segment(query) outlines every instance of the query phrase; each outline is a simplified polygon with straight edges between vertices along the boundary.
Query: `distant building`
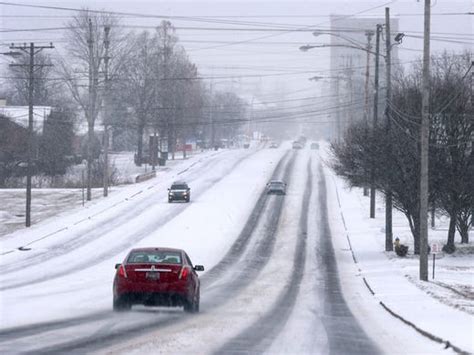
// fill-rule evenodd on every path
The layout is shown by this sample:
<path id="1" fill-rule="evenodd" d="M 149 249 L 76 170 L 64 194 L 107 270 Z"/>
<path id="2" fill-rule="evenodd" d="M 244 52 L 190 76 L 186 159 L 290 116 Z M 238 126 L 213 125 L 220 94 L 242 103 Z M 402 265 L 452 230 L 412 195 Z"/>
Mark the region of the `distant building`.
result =
<path id="1" fill-rule="evenodd" d="M 373 106 L 373 89 L 375 62 L 375 55 L 367 52 L 367 49 L 374 53 L 376 40 L 375 33 L 377 24 L 385 24 L 385 18 L 355 18 L 338 15 L 330 15 L 330 28 L 326 30 L 320 30 L 321 34 L 330 33 L 330 64 L 331 94 L 334 98 L 333 105 L 338 108 L 334 115 L 336 123 L 335 131 L 343 132 L 349 123 L 356 119 L 371 119 L 371 110 Z M 383 102 L 385 94 L 385 27 L 383 27 L 380 39 L 379 78 L 379 102 Z M 390 28 L 392 35 L 392 45 L 394 36 L 398 31 L 398 19 L 391 19 Z M 392 46 L 392 63 L 398 63 L 398 51 L 397 46 Z M 369 84 L 366 92 L 366 73 L 368 63 L 369 73 Z M 367 108 L 364 101 L 367 92 L 369 96 Z M 383 110 L 379 110 L 380 118 L 383 114 Z"/>
<path id="2" fill-rule="evenodd" d="M 366 67 L 367 53 L 362 50 L 342 46 L 347 45 L 359 46 L 367 50 L 369 36 L 371 39 L 370 50 L 375 52 L 375 33 L 377 24 L 385 24 L 385 18 L 347 18 L 347 16 L 331 15 L 330 22 L 331 44 L 339 47 L 331 47 L 331 72 L 336 73 L 348 67 L 352 67 L 355 73 L 364 76 Z M 391 19 L 390 25 L 392 34 L 392 44 L 394 35 L 398 32 L 398 19 Z M 385 27 L 380 40 L 380 54 L 385 55 Z M 398 50 L 396 46 L 392 47 L 392 59 L 394 62 L 398 60 Z M 383 73 L 385 65 L 383 57 L 380 57 L 380 72 Z M 374 56 L 371 54 L 370 59 L 371 70 L 373 75 Z"/>
<path id="3" fill-rule="evenodd" d="M 28 129 L 16 123 L 6 116 L 0 114 L 0 166 L 4 161 L 15 160 L 20 160 L 26 158 L 28 142 Z"/>
<path id="4" fill-rule="evenodd" d="M 0 114 L 9 118 L 11 122 L 23 127 L 28 128 L 29 110 L 28 106 L 2 106 L 0 103 Z M 44 123 L 48 116 L 50 115 L 53 108 L 49 106 L 33 106 L 33 129 L 36 134 L 41 135 L 43 132 Z"/>

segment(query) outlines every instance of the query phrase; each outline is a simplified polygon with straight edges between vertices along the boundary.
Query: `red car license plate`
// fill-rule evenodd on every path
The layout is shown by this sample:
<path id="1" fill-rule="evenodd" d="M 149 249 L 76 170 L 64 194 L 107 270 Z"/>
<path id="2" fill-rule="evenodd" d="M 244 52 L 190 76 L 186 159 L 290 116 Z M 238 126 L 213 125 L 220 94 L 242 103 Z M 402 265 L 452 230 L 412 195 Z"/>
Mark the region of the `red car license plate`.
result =
<path id="1" fill-rule="evenodd" d="M 146 278 L 152 280 L 159 280 L 160 276 L 159 272 L 147 272 L 146 274 Z"/>

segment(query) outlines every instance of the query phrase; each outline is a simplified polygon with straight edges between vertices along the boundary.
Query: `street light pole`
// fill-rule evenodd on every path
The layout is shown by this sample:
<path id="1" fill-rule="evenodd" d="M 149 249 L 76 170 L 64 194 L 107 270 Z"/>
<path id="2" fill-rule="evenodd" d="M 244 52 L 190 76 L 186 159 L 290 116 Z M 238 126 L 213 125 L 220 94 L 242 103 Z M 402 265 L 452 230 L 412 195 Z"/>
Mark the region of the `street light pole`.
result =
<path id="1" fill-rule="evenodd" d="M 213 88 L 213 83 L 211 80 L 210 87 L 210 103 L 209 108 L 210 106 L 209 113 L 209 117 L 211 128 L 211 140 L 211 149 L 215 149 L 215 126 L 213 113 L 214 107 Z"/>
<path id="2" fill-rule="evenodd" d="M 365 76 L 365 119 L 366 129 L 368 129 L 369 123 L 369 117 L 370 113 L 369 104 L 369 92 L 370 70 L 370 56 L 371 44 L 371 40 L 373 36 L 373 31 L 366 31 L 367 43 L 366 69 Z M 364 196 L 369 196 L 369 191 L 367 186 L 364 186 L 363 191 Z"/>
<path id="3" fill-rule="evenodd" d="M 104 144 L 104 156 L 103 179 L 103 196 L 106 197 L 108 196 L 109 182 L 109 163 L 108 158 L 109 136 L 108 130 L 110 109 L 110 91 L 109 68 L 109 51 L 110 39 L 109 41 L 110 26 L 106 26 L 104 29 L 104 45 L 105 49 L 104 64 L 105 85 L 104 106 L 104 138 L 103 136 Z"/>
<path id="4" fill-rule="evenodd" d="M 336 117 L 336 122 L 337 140 L 336 138 L 337 143 L 339 143 L 341 139 L 341 114 L 339 109 L 338 110 L 337 108 Z M 339 91 L 340 85 L 339 78 L 336 78 L 335 81 L 336 102 L 336 107 L 340 108 L 339 107 L 340 105 Z"/>
<path id="5" fill-rule="evenodd" d="M 391 90 L 391 44 L 390 21 L 390 7 L 385 7 L 385 16 L 386 24 L 385 22 L 386 56 L 385 58 L 386 62 L 386 102 L 385 107 L 386 123 L 386 127 L 389 139 L 388 147 L 390 149 L 387 162 L 389 169 L 392 169 L 391 154 L 391 146 L 392 142 L 391 137 L 391 117 L 390 112 Z M 385 251 L 393 251 L 393 242 L 392 219 L 392 191 L 389 185 L 385 194 Z"/>
<path id="6" fill-rule="evenodd" d="M 94 131 L 93 123 L 94 121 L 95 90 L 94 83 L 94 76 L 95 72 L 93 67 L 94 59 L 94 50 L 93 27 L 92 21 L 90 18 L 88 21 L 88 41 L 87 39 L 88 47 L 89 74 L 88 93 L 88 118 L 87 161 L 87 190 L 86 195 L 87 201 L 91 201 L 92 197 L 92 175 L 93 153 Z"/>
<path id="7" fill-rule="evenodd" d="M 34 43 L 30 43 L 29 56 L 30 56 L 29 73 L 28 96 L 28 144 L 27 165 L 26 208 L 26 219 L 25 223 L 26 227 L 31 227 L 31 189 L 32 171 L 31 167 L 32 159 L 33 133 L 33 105 L 34 83 Z"/>
<path id="8" fill-rule="evenodd" d="M 376 128 L 378 120 L 378 102 L 379 80 L 379 70 L 380 36 L 382 27 L 379 23 L 376 26 L 376 46 L 375 65 L 375 69 L 374 82 L 375 80 L 374 89 L 374 96 L 373 119 L 373 131 Z M 370 174 L 371 185 L 370 188 L 370 218 L 375 218 L 376 191 L 374 181 L 374 167 L 372 166 Z M 372 138 L 372 142 L 374 141 Z"/>
<path id="9" fill-rule="evenodd" d="M 429 115 L 429 108 L 430 72 L 430 26 L 431 4 L 431 0 L 425 0 L 424 9 L 424 37 L 423 60 L 422 93 L 422 103 L 421 140 L 420 179 L 420 189 L 419 228 L 420 248 L 419 253 L 420 257 L 419 272 L 419 278 L 424 281 L 428 281 L 428 222 L 427 218 L 428 210 L 428 175 L 429 131 L 430 118 Z"/>

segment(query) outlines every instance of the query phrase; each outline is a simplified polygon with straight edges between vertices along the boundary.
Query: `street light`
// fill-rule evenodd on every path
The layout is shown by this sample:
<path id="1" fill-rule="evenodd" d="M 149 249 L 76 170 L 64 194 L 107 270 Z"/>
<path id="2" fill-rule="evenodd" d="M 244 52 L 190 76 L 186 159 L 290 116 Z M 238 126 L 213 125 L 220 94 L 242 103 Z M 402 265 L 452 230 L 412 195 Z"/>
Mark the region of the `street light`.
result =
<path id="1" fill-rule="evenodd" d="M 403 39 L 405 35 L 404 33 L 399 33 L 395 36 L 394 41 L 397 43 L 392 44 L 392 48 L 395 45 L 401 44 Z"/>
<path id="2" fill-rule="evenodd" d="M 377 54 L 377 53 L 372 51 L 365 48 L 354 45 L 338 44 L 331 44 L 311 45 L 307 44 L 307 45 L 300 46 L 299 49 L 301 51 L 306 52 L 311 49 L 318 48 L 323 48 L 340 47 L 356 49 L 364 51 L 374 55 L 378 55 Z M 382 54 L 378 54 L 380 56 L 384 57 L 386 56 Z"/>
<path id="3" fill-rule="evenodd" d="M 8 51 L 10 52 L 6 52 L 0 53 L 0 54 L 13 57 L 17 57 L 21 55 L 22 55 L 22 53 L 17 51 Z"/>
<path id="4" fill-rule="evenodd" d="M 361 49 L 365 50 L 364 46 L 360 43 L 351 38 L 334 32 L 322 31 L 314 31 L 312 35 L 316 37 L 322 35 L 327 35 L 339 38 L 344 40 L 350 43 L 356 47 L 360 49 Z"/>

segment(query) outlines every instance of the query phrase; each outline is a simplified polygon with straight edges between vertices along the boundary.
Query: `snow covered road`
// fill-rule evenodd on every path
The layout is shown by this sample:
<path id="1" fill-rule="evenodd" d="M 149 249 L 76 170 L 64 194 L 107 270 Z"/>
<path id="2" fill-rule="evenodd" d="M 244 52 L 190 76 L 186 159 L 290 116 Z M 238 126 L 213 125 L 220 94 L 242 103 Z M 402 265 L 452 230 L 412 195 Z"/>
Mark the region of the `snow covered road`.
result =
<path id="1" fill-rule="evenodd" d="M 135 186 L 108 203 L 112 205 L 131 193 L 134 198 L 87 221 L 32 244 L 32 250 L 23 252 L 14 249 L 38 237 L 30 234 L 6 241 L 1 250 L 16 250 L 2 256 L 0 263 L 0 313 L 2 317 L 0 332 L 0 353 L 82 354 L 87 353 L 174 353 L 351 353 L 368 354 L 392 352 L 394 344 L 398 344 L 397 351 L 408 352 L 417 338 L 408 334 L 408 344 L 400 343 L 407 331 L 402 327 L 371 330 L 359 312 L 354 313 L 354 304 L 367 308 L 364 294 L 343 294 L 330 225 L 325 179 L 318 153 L 307 149 L 295 152 L 285 146 L 279 149 L 227 152 L 213 156 L 184 170 L 180 177 L 192 186 L 192 202 L 188 204 L 166 204 L 166 188 L 176 175 L 171 174 L 160 181 L 152 180 L 138 195 Z M 195 264 L 204 264 L 207 270 L 201 277 L 201 312 L 193 316 L 179 309 L 134 307 L 131 312 L 116 314 L 111 310 L 114 264 L 121 261 L 131 246 L 159 246 L 185 248 Z M 288 181 L 287 196 L 270 196 L 265 193 L 264 184 L 271 178 Z M 432 353 L 440 350 L 422 341 L 421 348 Z M 56 222 L 51 221 L 49 226 L 39 226 L 40 231 L 52 230 Z M 68 216 L 70 222 L 86 216 Z"/>

